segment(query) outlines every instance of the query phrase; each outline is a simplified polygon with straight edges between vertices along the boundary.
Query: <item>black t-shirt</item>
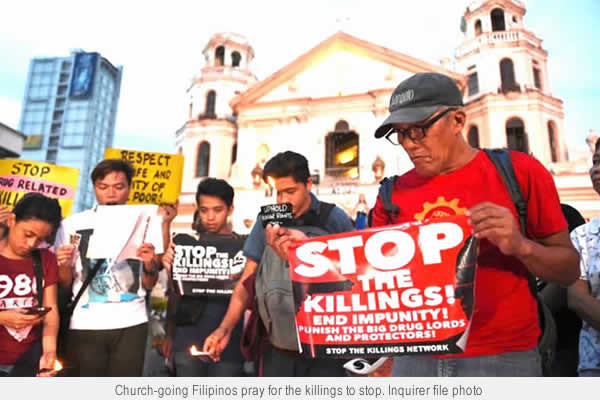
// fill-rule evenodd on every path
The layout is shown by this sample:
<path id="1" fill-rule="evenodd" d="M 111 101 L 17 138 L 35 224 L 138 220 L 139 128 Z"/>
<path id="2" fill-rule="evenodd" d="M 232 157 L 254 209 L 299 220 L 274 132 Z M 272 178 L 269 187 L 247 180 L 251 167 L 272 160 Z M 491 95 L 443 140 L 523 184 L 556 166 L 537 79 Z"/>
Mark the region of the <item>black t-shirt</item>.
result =
<path id="1" fill-rule="evenodd" d="M 222 320 L 226 313 L 230 302 L 230 297 L 226 296 L 184 296 L 178 298 L 176 316 L 176 329 L 173 344 L 173 350 L 176 352 L 187 352 L 192 345 L 196 345 L 197 348 L 201 349 L 206 338 L 221 324 Z M 243 362 L 244 358 L 241 352 L 240 347 L 243 324 L 243 317 L 235 327 L 232 332 L 229 343 L 221 355 L 221 360 L 231 362 Z M 201 238 L 209 238 L 211 234 L 203 233 Z M 234 233 L 228 236 L 239 238 L 239 235 Z"/>

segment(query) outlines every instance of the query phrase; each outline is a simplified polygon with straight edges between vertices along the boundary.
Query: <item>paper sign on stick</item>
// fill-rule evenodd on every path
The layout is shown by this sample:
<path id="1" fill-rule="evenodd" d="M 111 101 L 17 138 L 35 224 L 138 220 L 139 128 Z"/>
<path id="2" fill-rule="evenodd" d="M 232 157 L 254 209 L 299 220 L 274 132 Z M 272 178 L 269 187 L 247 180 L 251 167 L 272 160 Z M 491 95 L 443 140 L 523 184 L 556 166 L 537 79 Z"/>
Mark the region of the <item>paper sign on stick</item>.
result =
<path id="1" fill-rule="evenodd" d="M 289 253 L 290 273 L 295 296 L 297 332 L 302 351 L 311 357 L 364 358 L 392 355 L 447 354 L 463 352 L 467 345 L 467 337 L 474 305 L 474 287 L 476 264 L 477 244 L 466 216 L 462 215 L 378 228 L 316 237 L 290 247 Z"/>
<path id="2" fill-rule="evenodd" d="M 122 159 L 131 162 L 135 169 L 131 190 L 129 195 L 128 204 L 174 204 L 179 196 L 181 189 L 184 157 L 180 155 L 109 148 L 105 150 L 105 159 L 113 158 Z"/>
<path id="3" fill-rule="evenodd" d="M 63 217 L 70 215 L 75 197 L 79 176 L 79 169 L 40 162 L 20 160 L 0 160 L 0 206 L 7 206 L 12 208 L 24 194 L 31 192 L 41 193 L 49 197 L 58 199 L 62 212 Z"/>

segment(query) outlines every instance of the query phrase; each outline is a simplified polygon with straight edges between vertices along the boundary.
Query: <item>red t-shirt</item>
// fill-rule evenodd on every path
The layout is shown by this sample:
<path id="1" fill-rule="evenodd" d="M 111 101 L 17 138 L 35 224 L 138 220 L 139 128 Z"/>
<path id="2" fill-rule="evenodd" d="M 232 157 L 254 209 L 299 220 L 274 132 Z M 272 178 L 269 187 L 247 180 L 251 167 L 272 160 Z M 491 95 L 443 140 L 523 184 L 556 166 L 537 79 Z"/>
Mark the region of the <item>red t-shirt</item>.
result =
<path id="1" fill-rule="evenodd" d="M 529 290 L 526 268 L 518 259 L 503 255 L 498 248 L 486 240 L 482 240 L 479 247 L 478 262 L 475 284 L 475 302 L 466 351 L 458 357 L 489 355 L 507 352 L 528 350 L 535 347 L 540 333 L 536 301 Z M 505 184 L 491 161 L 484 152 L 480 151 L 473 160 L 463 167 L 448 174 L 431 177 L 420 176 L 414 169 L 396 179 L 392 200 L 400 209 L 398 216 L 390 221 L 378 197 L 373 213 L 373 227 L 466 213 L 469 208 L 486 200 L 510 209 L 518 222 L 518 215 Z M 513 165 L 524 198 L 527 203 L 527 225 L 528 235 L 533 238 L 542 238 L 568 228 L 561 210 L 558 194 L 551 176 L 541 163 L 532 157 L 520 152 L 510 152 Z"/>
<path id="2" fill-rule="evenodd" d="M 6 258 L 0 255 L 0 310 L 33 306 L 37 306 L 37 294 L 36 281 L 32 259 L 15 260 Z M 18 331 L 10 329 L 5 326 L 0 326 L 0 364 L 12 365 L 29 347 L 33 343 L 40 338 L 41 330 L 41 324 L 30 330 L 26 328 Z M 58 269 L 55 255 L 47 249 L 42 249 L 41 253 L 43 276 L 43 284 L 44 288 L 57 283 L 57 277 Z M 15 336 L 22 340 L 18 340 Z"/>

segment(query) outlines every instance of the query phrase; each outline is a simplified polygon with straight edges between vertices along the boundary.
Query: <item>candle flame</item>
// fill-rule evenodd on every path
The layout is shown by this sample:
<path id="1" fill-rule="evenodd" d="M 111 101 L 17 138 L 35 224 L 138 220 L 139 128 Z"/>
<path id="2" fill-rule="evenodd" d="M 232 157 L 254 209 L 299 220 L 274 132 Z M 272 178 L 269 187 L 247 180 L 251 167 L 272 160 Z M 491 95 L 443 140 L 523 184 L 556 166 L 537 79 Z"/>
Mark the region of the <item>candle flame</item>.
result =
<path id="1" fill-rule="evenodd" d="M 191 355 L 195 355 L 195 354 L 199 353 L 199 352 L 195 345 L 192 345 L 190 348 L 190 353 Z"/>
<path id="2" fill-rule="evenodd" d="M 63 367 L 61 363 L 57 360 L 55 360 L 54 363 L 54 369 L 55 371 L 59 371 L 63 369 Z"/>

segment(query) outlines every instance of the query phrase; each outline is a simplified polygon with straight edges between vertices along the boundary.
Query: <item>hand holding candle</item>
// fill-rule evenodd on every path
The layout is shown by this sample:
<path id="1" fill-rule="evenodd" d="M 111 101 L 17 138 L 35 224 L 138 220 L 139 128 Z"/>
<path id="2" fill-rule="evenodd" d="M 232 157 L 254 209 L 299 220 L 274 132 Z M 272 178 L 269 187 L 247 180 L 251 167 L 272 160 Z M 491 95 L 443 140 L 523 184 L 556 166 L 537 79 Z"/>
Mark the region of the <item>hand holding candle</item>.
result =
<path id="1" fill-rule="evenodd" d="M 42 377 L 50 377 L 55 376 L 58 372 L 62 370 L 63 368 L 62 364 L 56 359 L 55 358 L 52 364 L 52 368 L 46 367 L 41 368 L 38 372 L 37 376 Z M 42 363 L 46 361 L 43 356 L 41 360 L 40 361 L 40 365 L 42 365 Z"/>

